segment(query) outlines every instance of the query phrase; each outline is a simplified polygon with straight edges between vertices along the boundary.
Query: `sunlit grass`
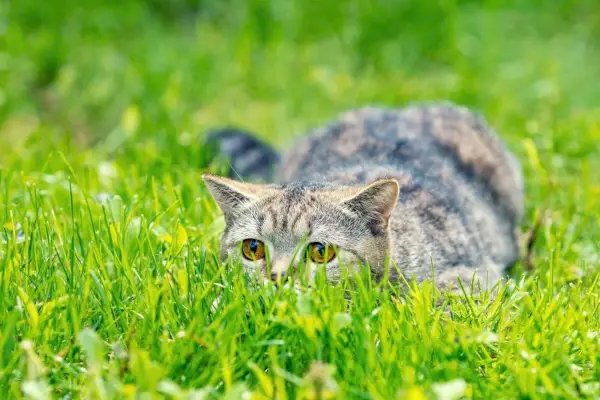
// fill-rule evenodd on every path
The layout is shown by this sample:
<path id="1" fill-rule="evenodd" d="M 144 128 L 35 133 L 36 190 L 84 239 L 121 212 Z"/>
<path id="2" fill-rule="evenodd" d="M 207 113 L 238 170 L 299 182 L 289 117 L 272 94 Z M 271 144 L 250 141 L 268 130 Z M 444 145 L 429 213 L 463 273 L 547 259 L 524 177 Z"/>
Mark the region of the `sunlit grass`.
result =
<path id="1" fill-rule="evenodd" d="M 505 4 L 501 2 L 352 2 L 314 6 L 302 1 L 206 2 L 199 8 L 187 2 L 134 1 L 121 4 L 88 0 L 81 6 L 23 1 L 0 4 L 0 278 L 0 398 L 64 398 L 179 398 L 328 398 L 594 398 L 600 391 L 600 212 L 600 177 L 600 110 L 598 106 L 600 54 L 595 47 L 600 10 L 593 1 L 563 4 L 560 10 L 543 2 Z M 546 215 L 534 249 L 534 271 L 524 276 L 517 265 L 512 282 L 499 296 L 476 301 L 469 294 L 449 296 L 425 285 L 400 293 L 400 288 L 373 283 L 366 277 L 334 287 L 322 283 L 299 292 L 249 284 L 237 267 L 220 265 L 215 257 L 223 221 L 201 180 L 202 172 L 226 172 L 200 144 L 204 130 L 229 123 L 250 129 L 279 146 L 350 107 L 372 103 L 395 105 L 430 99 L 450 99 L 479 109 L 523 162 L 527 187 L 527 213 L 521 230 L 529 229 L 538 215 Z"/>

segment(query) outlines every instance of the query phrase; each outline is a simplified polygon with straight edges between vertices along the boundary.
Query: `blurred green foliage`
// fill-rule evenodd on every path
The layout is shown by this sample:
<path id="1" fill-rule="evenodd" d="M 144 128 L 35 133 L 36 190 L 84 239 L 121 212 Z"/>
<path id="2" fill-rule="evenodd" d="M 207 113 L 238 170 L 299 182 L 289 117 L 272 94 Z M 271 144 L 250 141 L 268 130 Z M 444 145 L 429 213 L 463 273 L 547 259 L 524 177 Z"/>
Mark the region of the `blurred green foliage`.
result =
<path id="1" fill-rule="evenodd" d="M 367 102 L 398 104 L 417 99 L 448 98 L 497 114 L 508 115 L 522 122 L 536 114 L 557 118 L 579 109 L 595 107 L 596 83 L 600 65 L 594 44 L 600 32 L 600 8 L 595 1 L 456 1 L 361 0 L 316 2 L 264 0 L 188 1 L 69 1 L 57 3 L 17 0 L 2 2 L 0 14 L 1 48 L 0 58 L 1 120 L 29 114 L 89 141 L 103 140 L 119 122 L 122 111 L 132 103 L 140 108 L 145 135 L 154 136 L 158 125 L 177 130 L 188 129 L 195 133 L 212 123 L 228 121 L 248 125 L 278 140 L 345 108 Z M 260 112 L 270 115 L 265 122 L 250 116 Z"/>
<path id="2" fill-rule="evenodd" d="M 599 266 L 600 130 L 600 3 L 596 0 L 438 0 L 358 0 L 311 2 L 304 0 L 66 0 L 62 1 L 2 0 L 0 12 L 0 393 L 31 398 L 138 398 L 142 397 L 193 398 L 186 390 L 201 389 L 195 396 L 227 394 L 228 398 L 269 398 L 284 391 L 314 399 L 318 387 L 341 396 L 361 398 L 457 398 L 551 398 L 593 397 L 600 388 Z M 216 268 L 215 256 L 222 220 L 200 181 L 203 170 L 220 171 L 199 143 L 205 129 L 230 124 L 247 128 L 281 146 L 346 109 L 371 103 L 399 106 L 412 101 L 448 99 L 479 109 L 524 163 L 527 189 L 527 214 L 522 230 L 530 228 L 532 219 L 546 209 L 547 218 L 535 247 L 535 272 L 500 299 L 475 304 L 469 297 L 447 299 L 448 308 L 435 308 L 436 294 L 426 286 L 399 300 L 365 282 L 347 303 L 343 290 L 322 286 L 304 294 L 251 292 L 242 283 L 239 271 Z M 225 295 L 218 308 L 211 303 L 220 294 Z"/>

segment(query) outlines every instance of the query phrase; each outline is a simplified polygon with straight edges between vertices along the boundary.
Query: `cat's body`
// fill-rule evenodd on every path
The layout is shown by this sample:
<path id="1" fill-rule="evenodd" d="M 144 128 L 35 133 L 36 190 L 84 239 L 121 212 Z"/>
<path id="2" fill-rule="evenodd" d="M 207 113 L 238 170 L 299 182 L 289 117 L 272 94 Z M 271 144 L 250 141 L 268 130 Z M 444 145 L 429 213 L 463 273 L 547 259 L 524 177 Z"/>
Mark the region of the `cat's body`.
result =
<path id="1" fill-rule="evenodd" d="M 456 283 L 456 277 L 467 283 L 474 277 L 493 285 L 519 256 L 517 229 L 523 211 L 523 182 L 518 162 L 483 121 L 464 108 L 446 104 L 413 106 L 402 109 L 364 108 L 345 113 L 336 121 L 309 134 L 278 160 L 268 147 L 255 147 L 256 151 L 271 155 L 277 186 L 244 185 L 235 183 L 233 189 L 246 195 L 248 201 L 230 202 L 223 195 L 223 181 L 206 180 L 211 191 L 225 212 L 227 226 L 222 245 L 222 257 L 235 255 L 234 244 L 248 237 L 260 237 L 273 254 L 271 261 L 278 273 L 291 271 L 284 263 L 295 265 L 300 260 L 293 252 L 303 234 L 312 234 L 307 240 L 334 244 L 343 250 L 338 258 L 351 262 L 368 262 L 375 277 L 382 276 L 386 256 L 392 261 L 389 278 L 396 281 L 398 274 L 421 281 L 433 274 L 438 287 Z M 257 142 L 248 135 L 229 136 L 230 144 L 226 152 L 243 176 L 252 176 L 255 168 L 240 161 L 247 157 L 260 167 L 259 178 L 268 179 L 259 153 L 249 158 L 249 141 Z M 326 274 L 334 282 L 339 276 L 341 267 L 332 263 Z M 227 181 L 226 195 L 231 195 L 231 181 Z M 225 135 L 213 136 L 225 144 Z"/>

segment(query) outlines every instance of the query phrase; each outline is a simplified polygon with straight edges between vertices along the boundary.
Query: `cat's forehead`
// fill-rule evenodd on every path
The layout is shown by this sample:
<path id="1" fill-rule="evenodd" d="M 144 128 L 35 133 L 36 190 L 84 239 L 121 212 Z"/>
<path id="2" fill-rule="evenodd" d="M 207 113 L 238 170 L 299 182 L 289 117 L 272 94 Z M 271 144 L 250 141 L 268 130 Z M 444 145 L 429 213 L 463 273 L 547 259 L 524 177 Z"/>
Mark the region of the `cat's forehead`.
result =
<path id="1" fill-rule="evenodd" d="M 259 207 L 271 209 L 276 209 L 282 212 L 288 212 L 300 208 L 306 210 L 321 210 L 324 208 L 328 209 L 335 205 L 339 204 L 339 200 L 343 195 L 343 189 L 338 186 L 330 185 L 326 183 L 292 183 L 279 186 L 267 196 L 261 198 L 257 203 Z"/>
<path id="2" fill-rule="evenodd" d="M 282 187 L 274 193 L 262 199 L 255 204 L 254 215 L 258 223 L 259 235 L 288 235 L 296 238 L 317 232 L 327 226 L 329 221 L 333 221 L 342 211 L 340 207 L 327 191 L 326 186 L 313 186 L 298 184 L 290 184 Z"/>
<path id="3" fill-rule="evenodd" d="M 330 208 L 331 204 L 323 194 L 318 191 L 312 190 L 302 186 L 284 187 L 272 195 L 264 198 L 257 202 L 257 208 L 262 211 L 266 217 L 270 217 L 274 219 L 283 221 L 283 228 L 286 227 L 286 219 L 299 219 L 310 214 L 321 211 L 325 208 Z"/>
<path id="4" fill-rule="evenodd" d="M 306 241 L 335 243 L 341 246 L 352 246 L 358 238 L 370 237 L 374 234 L 369 224 L 372 220 L 364 209 L 379 204 L 373 201 L 375 193 L 366 192 L 363 186 L 341 186 L 324 183 L 291 183 L 293 184 L 263 186 L 261 190 L 254 190 L 252 194 L 254 198 L 246 202 L 234 213 L 230 214 L 223 238 L 231 245 L 247 238 L 256 238 L 266 241 L 280 251 L 292 251 Z M 382 184 L 375 186 L 369 186 L 381 191 Z M 389 186 L 386 180 L 384 190 Z"/>

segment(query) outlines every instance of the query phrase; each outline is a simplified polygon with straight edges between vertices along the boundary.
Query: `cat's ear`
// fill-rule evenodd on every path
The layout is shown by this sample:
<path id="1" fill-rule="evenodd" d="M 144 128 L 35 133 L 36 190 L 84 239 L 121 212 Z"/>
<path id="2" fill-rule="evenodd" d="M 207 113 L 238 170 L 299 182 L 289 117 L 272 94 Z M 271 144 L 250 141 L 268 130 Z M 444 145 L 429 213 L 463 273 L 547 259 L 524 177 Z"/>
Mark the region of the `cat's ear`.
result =
<path id="1" fill-rule="evenodd" d="M 386 178 L 377 180 L 370 184 L 359 188 L 348 198 L 343 201 L 344 205 L 353 211 L 372 219 L 374 223 L 380 222 L 383 228 L 387 228 L 392 212 L 397 202 L 399 194 L 399 184 L 397 180 L 392 178 Z"/>
<path id="2" fill-rule="evenodd" d="M 211 194 L 226 217 L 231 216 L 240 206 L 257 198 L 265 185 L 239 182 L 231 179 L 203 173 L 202 177 Z"/>

